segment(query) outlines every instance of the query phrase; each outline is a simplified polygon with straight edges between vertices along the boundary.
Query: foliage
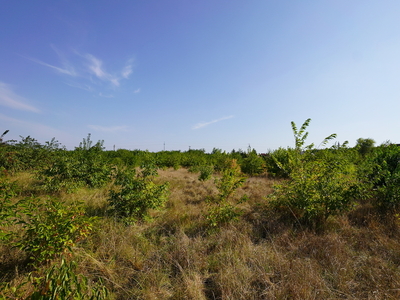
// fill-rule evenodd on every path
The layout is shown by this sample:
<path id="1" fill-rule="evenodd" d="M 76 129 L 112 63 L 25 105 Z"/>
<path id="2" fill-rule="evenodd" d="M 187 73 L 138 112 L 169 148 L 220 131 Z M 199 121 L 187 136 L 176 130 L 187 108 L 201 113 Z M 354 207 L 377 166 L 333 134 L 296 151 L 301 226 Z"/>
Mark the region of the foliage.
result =
<path id="1" fill-rule="evenodd" d="M 360 138 L 358 139 L 355 147 L 358 151 L 363 157 L 372 151 L 372 150 L 374 146 L 375 142 L 374 140 L 369 138 L 365 139 L 364 138 Z"/>
<path id="2" fill-rule="evenodd" d="M 201 181 L 205 181 L 211 179 L 211 177 L 214 171 L 214 166 L 210 165 L 203 165 L 199 167 L 200 174 L 198 178 Z"/>
<path id="3" fill-rule="evenodd" d="M 40 263 L 51 259 L 68 251 L 72 253 L 72 248 L 77 243 L 89 235 L 92 229 L 92 219 L 85 216 L 82 206 L 78 204 L 67 204 L 52 198 L 42 201 L 36 198 L 28 198 L 20 201 L 21 210 L 17 223 L 22 225 L 22 235 L 16 234 L 18 237 L 15 246 L 25 251 L 33 263 Z"/>
<path id="4" fill-rule="evenodd" d="M 31 274 L 30 278 L 35 288 L 33 292 L 25 299 L 30 300 L 54 300 L 69 299 L 86 300 L 109 299 L 109 293 L 106 287 L 101 285 L 101 282 L 96 284 L 90 285 L 87 277 L 86 277 L 81 274 L 77 275 L 76 272 L 77 264 L 73 261 L 68 261 L 63 257 L 59 265 L 54 265 L 45 270 L 44 276 L 36 277 L 32 274 Z"/>
<path id="5" fill-rule="evenodd" d="M 9 130 L 5 130 L 7 131 L 4 131 L 2 135 L 0 137 L 0 146 L 5 146 L 6 144 L 7 143 L 3 140 L 5 135 L 9 132 Z"/>
<path id="6" fill-rule="evenodd" d="M 168 198 L 168 183 L 160 184 L 153 183 L 154 178 L 158 175 L 157 170 L 154 164 L 148 164 L 143 166 L 142 170 L 138 173 L 133 169 L 118 172 L 115 181 L 115 185 L 119 188 L 116 190 L 111 190 L 109 196 L 108 201 L 111 208 L 110 211 L 119 218 L 123 218 L 125 222 L 129 223 L 139 219 L 147 218 L 150 209 L 159 209 L 163 207 Z"/>
<path id="7" fill-rule="evenodd" d="M 65 151 L 55 159 L 53 163 L 41 169 L 38 173 L 38 179 L 43 181 L 42 185 L 44 189 L 49 192 L 58 192 L 64 189 L 70 192 L 79 187 L 85 186 L 92 187 L 99 187 L 101 186 L 110 180 L 111 172 L 112 169 L 110 165 L 102 156 L 103 146 L 103 141 L 98 141 L 93 147 L 89 134 L 87 138 L 83 140 L 77 148 L 72 152 L 67 152 Z"/>
<path id="8" fill-rule="evenodd" d="M 210 206 L 206 215 L 206 219 L 210 230 L 211 231 L 218 229 L 222 224 L 231 223 L 229 222 L 237 221 L 242 214 L 242 211 L 238 207 L 228 203 L 221 203 L 217 205 Z"/>
<path id="9" fill-rule="evenodd" d="M 383 209 L 394 209 L 399 207 L 400 201 L 400 148 L 396 145 L 384 145 L 374 149 L 374 150 L 369 157 L 369 163 L 372 167 L 368 177 L 371 182 L 373 182 L 374 188 L 376 192 L 376 205 Z"/>
<path id="10" fill-rule="evenodd" d="M 216 202 L 222 202 L 226 201 L 229 197 L 233 195 L 238 188 L 244 184 L 246 178 L 242 176 L 240 168 L 237 164 L 235 160 L 232 160 L 230 164 L 230 168 L 226 169 L 223 173 L 221 179 L 215 179 L 215 183 L 217 188 L 219 192 Z"/>
<path id="11" fill-rule="evenodd" d="M 85 186 L 92 187 L 99 187 L 101 186 L 110 180 L 111 171 L 111 167 L 99 157 L 81 152 L 82 153 L 72 153 L 72 154 L 59 157 L 53 164 L 43 169 L 38 172 L 38 179 L 43 181 L 42 185 L 45 190 L 49 192 L 57 192 L 64 189 L 70 192 L 79 187 Z"/>
<path id="12" fill-rule="evenodd" d="M 209 180 L 214 172 L 214 166 L 212 165 L 208 165 L 205 164 L 197 166 L 198 165 L 196 165 L 189 168 L 188 171 L 192 173 L 200 173 L 198 179 L 200 181 L 205 181 Z"/>
<path id="13" fill-rule="evenodd" d="M 26 170 L 31 170 L 50 163 L 54 157 L 53 152 L 54 148 L 45 148 L 51 142 L 47 142 L 46 146 L 41 145 L 38 141 L 30 137 L 21 137 L 21 141 L 9 141 L 0 143 L 1 147 L 0 148 L 0 168 L 3 168 L 10 172 L 14 172 Z M 56 142 L 54 138 L 52 139 L 54 147 Z"/>
<path id="14" fill-rule="evenodd" d="M 5 227 L 12 224 L 17 212 L 18 208 L 18 202 L 13 202 L 12 199 L 18 192 L 19 188 L 15 182 L 11 182 L 4 176 L 0 176 L 0 227 Z M 0 241 L 6 241 L 10 239 L 10 234 L 3 228 L 0 232 Z"/>
<path id="15" fill-rule="evenodd" d="M 305 130 L 309 123 L 309 118 L 298 131 L 294 123 L 292 123 L 292 128 L 295 136 L 296 146 L 293 151 L 288 151 L 289 180 L 283 182 L 274 186 L 275 191 L 271 196 L 273 206 L 282 209 L 289 211 L 298 219 L 308 222 L 317 227 L 331 215 L 341 212 L 349 207 L 357 192 L 358 183 L 356 169 L 354 165 L 346 156 L 345 149 L 337 149 L 313 150 L 313 145 L 304 147 L 305 140 L 308 134 Z M 323 146 L 336 135 L 331 135 L 322 142 Z"/>
<path id="16" fill-rule="evenodd" d="M 230 201 L 237 189 L 244 184 L 246 178 L 242 176 L 239 165 L 237 165 L 236 160 L 232 160 L 229 168 L 224 170 L 221 178 L 215 180 L 215 184 L 219 192 L 219 194 L 215 197 L 210 197 L 208 200 L 208 210 L 205 216 L 209 227 L 212 230 L 217 229 L 220 225 L 238 220 L 238 218 L 242 213 L 237 206 L 239 204 L 246 200 L 246 195 L 239 200 L 237 200 L 235 206 Z"/>
<path id="17" fill-rule="evenodd" d="M 249 152 L 246 158 L 244 158 L 241 164 L 241 168 L 242 172 L 251 176 L 262 175 L 265 171 L 265 161 L 261 157 L 257 155 L 257 153 L 253 148 L 253 150 Z"/>
<path id="18" fill-rule="evenodd" d="M 267 154 L 263 157 L 265 161 L 266 167 L 268 174 L 274 177 L 287 178 L 289 178 L 288 177 L 290 173 L 289 158 L 290 156 L 288 152 L 292 151 L 292 149 L 285 149 L 281 147 Z"/>

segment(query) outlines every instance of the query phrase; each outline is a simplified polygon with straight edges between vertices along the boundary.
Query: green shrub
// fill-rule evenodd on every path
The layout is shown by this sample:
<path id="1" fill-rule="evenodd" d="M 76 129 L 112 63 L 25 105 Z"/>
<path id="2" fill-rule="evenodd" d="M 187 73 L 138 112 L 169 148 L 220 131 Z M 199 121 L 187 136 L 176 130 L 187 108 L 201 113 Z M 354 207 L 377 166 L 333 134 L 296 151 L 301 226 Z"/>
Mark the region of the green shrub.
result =
<path id="1" fill-rule="evenodd" d="M 16 195 L 19 190 L 18 185 L 14 182 L 9 181 L 5 176 L 0 176 L 0 227 L 2 227 L 2 230 L 0 230 L 0 241 L 9 241 L 11 232 L 7 231 L 6 227 L 15 223 L 15 219 L 17 216 L 17 214 L 19 203 L 11 200 Z"/>
<path id="2" fill-rule="evenodd" d="M 289 152 L 294 150 L 292 149 L 285 149 L 280 147 L 272 152 L 264 156 L 265 164 L 266 162 L 266 167 L 268 174 L 274 177 L 287 178 L 288 178 L 290 173 L 289 156 L 290 158 Z"/>
<path id="3" fill-rule="evenodd" d="M 224 170 L 221 178 L 214 180 L 219 193 L 216 197 L 208 197 L 208 210 L 205 215 L 210 231 L 217 229 L 220 225 L 238 220 L 238 218 L 243 212 L 236 206 L 246 200 L 246 195 L 232 204 L 232 198 L 237 189 L 243 185 L 246 179 L 246 178 L 242 176 L 240 169 L 235 160 L 231 160 L 230 167 Z"/>
<path id="4" fill-rule="evenodd" d="M 78 204 L 67 204 L 52 198 L 42 201 L 36 198 L 27 198 L 20 202 L 20 211 L 17 223 L 22 225 L 21 233 L 16 233 L 17 239 L 14 245 L 27 253 L 33 264 L 47 261 L 68 251 L 72 253 L 72 247 L 89 235 L 92 229 L 92 219 L 85 216 L 82 206 Z"/>
<path id="5" fill-rule="evenodd" d="M 312 150 L 313 145 L 303 147 L 306 138 L 308 134 L 305 130 L 309 123 L 310 119 L 308 119 L 298 132 L 294 123 L 292 121 L 292 128 L 295 136 L 296 144 L 296 148 L 292 151 L 288 151 L 289 180 L 283 182 L 274 186 L 274 192 L 269 196 L 274 207 L 290 212 L 297 219 L 306 222 L 314 226 L 319 226 L 331 215 L 339 213 L 349 208 L 351 204 L 358 192 L 358 184 L 356 166 L 350 161 L 346 155 L 346 151 L 339 149 Z M 323 140 L 324 145 L 336 135 L 332 135 Z"/>
<path id="6" fill-rule="evenodd" d="M 399 208 L 400 202 L 400 148 L 396 145 L 386 145 L 375 148 L 372 154 L 368 158 L 370 165 L 372 166 L 370 170 L 369 179 L 373 183 L 375 192 L 376 204 L 378 207 L 386 210 Z"/>
<path id="7" fill-rule="evenodd" d="M 81 274 L 76 274 L 77 263 L 73 261 L 68 261 L 63 258 L 59 265 L 54 265 L 45 270 L 43 276 L 37 277 L 31 274 L 30 279 L 34 287 L 34 291 L 25 299 L 30 300 L 55 300 L 66 299 L 89 300 L 94 300 L 109 299 L 109 293 L 106 287 L 99 282 L 90 284 L 88 278 Z"/>
<path id="8" fill-rule="evenodd" d="M 206 181 L 210 179 L 214 171 L 214 166 L 210 165 L 203 165 L 199 167 L 200 174 L 198 178 L 201 181 Z"/>
<path id="9" fill-rule="evenodd" d="M 242 172 L 248 175 L 253 176 L 260 175 L 264 173 L 266 167 L 264 159 L 257 155 L 256 151 L 254 150 L 249 152 L 247 157 L 243 159 L 242 163 L 241 164 L 241 168 Z"/>
<path id="10" fill-rule="evenodd" d="M 53 163 L 41 169 L 38 173 L 38 179 L 42 180 L 42 185 L 45 190 L 49 192 L 57 192 L 63 190 L 65 190 L 69 192 L 83 186 L 92 187 L 100 187 L 110 180 L 111 172 L 112 168 L 102 155 L 103 147 L 103 142 L 99 141 L 93 146 L 89 136 L 73 151 L 64 151 L 57 156 Z"/>
<path id="11" fill-rule="evenodd" d="M 169 183 L 159 184 L 154 183 L 153 179 L 158 175 L 156 167 L 152 164 L 146 164 L 138 174 L 134 169 L 125 171 L 121 171 L 117 174 L 115 182 L 117 190 L 111 190 L 109 196 L 108 200 L 110 207 L 110 212 L 119 218 L 121 218 L 128 223 L 136 221 L 138 219 L 143 219 L 148 218 L 149 209 L 160 209 L 168 199 L 169 189 L 168 191 Z"/>

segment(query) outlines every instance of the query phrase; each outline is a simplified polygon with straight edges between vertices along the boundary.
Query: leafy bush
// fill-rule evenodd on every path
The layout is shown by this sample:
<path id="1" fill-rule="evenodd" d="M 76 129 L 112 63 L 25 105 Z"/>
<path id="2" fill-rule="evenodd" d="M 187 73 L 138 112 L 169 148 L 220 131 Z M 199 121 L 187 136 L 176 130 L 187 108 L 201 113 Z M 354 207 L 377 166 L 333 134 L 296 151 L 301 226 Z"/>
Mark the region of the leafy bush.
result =
<path id="1" fill-rule="evenodd" d="M 119 172 L 116 177 L 115 184 L 117 186 L 117 190 L 111 190 L 109 196 L 108 200 L 110 207 L 110 211 L 119 218 L 123 218 L 125 222 L 129 223 L 141 219 L 147 218 L 150 209 L 158 209 L 163 207 L 168 198 L 169 191 L 168 190 L 169 183 L 159 184 L 154 183 L 153 179 L 158 175 L 156 167 L 152 164 L 146 164 L 138 174 L 134 169 Z"/>
<path id="2" fill-rule="evenodd" d="M 331 215 L 341 212 L 349 207 L 352 201 L 357 194 L 358 190 L 357 172 L 355 166 L 346 156 L 346 151 L 328 149 L 317 151 L 313 150 L 313 145 L 303 147 L 306 138 L 308 134 L 305 130 L 311 120 L 309 118 L 298 132 L 294 123 L 292 121 L 292 128 L 295 136 L 296 144 L 296 148 L 292 151 L 288 151 L 288 166 L 290 169 L 288 180 L 274 186 L 275 192 L 270 196 L 273 206 L 290 212 L 296 219 L 308 222 L 314 226 L 319 226 Z M 331 135 L 322 142 L 323 146 L 336 135 Z"/>
<path id="3" fill-rule="evenodd" d="M 214 171 L 214 166 L 210 165 L 203 165 L 199 167 L 200 173 L 199 177 L 197 178 L 201 181 L 205 181 L 211 179 L 211 177 Z"/>
<path id="4" fill-rule="evenodd" d="M 19 188 L 15 182 L 11 182 L 4 176 L 0 176 L 0 227 L 4 227 L 0 232 L 0 241 L 6 241 L 10 239 L 10 232 L 7 232 L 5 228 L 6 227 L 14 223 L 14 219 L 16 218 L 19 204 L 18 202 L 13 202 L 12 199 L 18 192 Z"/>
<path id="5" fill-rule="evenodd" d="M 268 174 L 274 177 L 287 178 L 288 178 L 290 173 L 289 156 L 290 158 L 289 152 L 294 150 L 292 149 L 285 149 L 280 147 L 276 150 L 264 156 L 265 164 L 266 162 L 266 167 Z"/>
<path id="6" fill-rule="evenodd" d="M 58 155 L 57 159 L 51 164 L 38 172 L 38 179 L 43 180 L 43 187 L 46 191 L 53 192 L 57 192 L 64 189 L 68 191 L 72 191 L 77 188 L 82 186 L 95 187 L 99 187 L 109 181 L 112 168 L 102 156 L 103 142 L 99 141 L 93 146 L 89 136 L 72 152 L 63 151 L 62 155 Z"/>
<path id="7" fill-rule="evenodd" d="M 264 159 L 257 155 L 256 151 L 253 148 L 253 150 L 249 152 L 247 157 L 243 159 L 242 163 L 241 164 L 241 168 L 242 172 L 251 176 L 262 175 L 265 171 L 265 163 Z"/>
<path id="8" fill-rule="evenodd" d="M 210 197 L 208 200 L 208 210 L 205 216 L 208 223 L 209 228 L 213 230 L 217 229 L 220 225 L 237 220 L 242 213 L 237 206 L 248 198 L 244 197 L 236 201 L 235 205 L 230 201 L 237 189 L 244 184 L 246 178 L 242 176 L 240 169 L 235 160 L 231 160 L 230 167 L 224 170 L 221 178 L 214 180 L 219 193 L 216 197 Z"/>
<path id="9" fill-rule="evenodd" d="M 60 144 L 54 138 L 46 143 L 45 145 L 41 145 L 36 139 L 29 137 L 21 137 L 21 141 L 10 141 L 6 144 L 3 144 L 0 148 L 0 167 L 4 167 L 7 171 L 14 172 L 24 170 L 30 170 L 45 166 L 49 164 L 53 161 L 55 154 L 59 149 Z"/>
<path id="10" fill-rule="evenodd" d="M 20 201 L 20 205 L 21 209 L 17 223 L 22 225 L 22 234 L 16 233 L 18 237 L 15 246 L 27 252 L 33 263 L 40 263 L 51 259 L 68 251 L 72 253 L 72 247 L 81 240 L 88 236 L 92 229 L 92 219 L 85 216 L 83 209 L 79 204 L 67 204 L 51 198 L 43 201 L 36 198 L 28 198 Z"/>
<path id="11" fill-rule="evenodd" d="M 109 299 L 109 292 L 107 288 L 103 286 L 101 281 L 98 283 L 89 283 L 88 278 L 81 274 L 77 275 L 76 272 L 77 264 L 73 261 L 68 261 L 64 258 L 62 258 L 60 264 L 53 265 L 42 271 L 43 275 L 39 275 L 38 271 L 30 273 L 29 280 L 16 287 L 3 286 L 0 295 L 0 299 L 15 299 L 38 300 L 52 300 L 67 299 L 88 300 Z M 29 284 L 32 285 L 34 289 L 25 287 Z"/>
<path id="12" fill-rule="evenodd" d="M 376 205 L 383 209 L 394 209 L 399 207 L 400 203 L 400 148 L 396 145 L 386 145 L 375 148 L 373 152 L 369 158 L 369 162 L 372 167 L 368 178 L 373 182 L 376 193 Z"/>
<path id="13" fill-rule="evenodd" d="M 202 164 L 204 165 L 194 166 L 190 167 L 188 170 L 189 172 L 194 173 L 200 173 L 198 179 L 200 181 L 205 181 L 211 179 L 211 177 L 214 172 L 214 166 L 212 165 L 208 165 Z"/>
<path id="14" fill-rule="evenodd" d="M 357 143 L 355 147 L 359 153 L 363 156 L 365 156 L 370 153 L 373 150 L 375 142 L 374 140 L 369 138 L 365 139 L 363 138 L 359 138 L 358 140 L 357 138 Z"/>
<path id="15" fill-rule="evenodd" d="M 35 278 L 36 291 L 30 295 L 28 299 L 35 300 L 79 299 L 82 300 L 95 300 L 108 299 L 108 290 L 100 284 L 94 284 L 91 288 L 88 284 L 88 280 L 85 276 L 76 274 L 76 270 L 77 264 L 74 262 L 68 262 L 62 258 L 61 265 L 54 265 L 48 269 L 43 277 Z"/>

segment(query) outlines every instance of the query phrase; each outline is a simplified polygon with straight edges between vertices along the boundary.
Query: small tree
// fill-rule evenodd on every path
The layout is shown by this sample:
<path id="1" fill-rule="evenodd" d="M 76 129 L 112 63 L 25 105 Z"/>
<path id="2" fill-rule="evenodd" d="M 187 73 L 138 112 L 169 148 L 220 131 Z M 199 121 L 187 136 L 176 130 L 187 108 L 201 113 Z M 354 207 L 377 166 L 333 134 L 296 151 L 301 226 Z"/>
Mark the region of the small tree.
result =
<path id="1" fill-rule="evenodd" d="M 158 175 L 156 167 L 152 164 L 146 164 L 142 169 L 140 173 L 136 173 L 134 169 L 126 171 L 122 171 L 117 174 L 115 182 L 117 190 L 111 190 L 109 196 L 108 201 L 110 205 L 110 212 L 119 218 L 123 219 L 128 224 L 136 221 L 139 219 L 147 219 L 149 216 L 149 209 L 159 209 L 163 207 L 168 199 L 169 189 L 168 191 L 169 183 L 159 184 L 154 183 L 153 179 Z"/>
<path id="2" fill-rule="evenodd" d="M 208 200 L 208 210 L 205 216 L 207 220 L 209 228 L 213 230 L 217 229 L 220 225 L 238 220 L 239 217 L 242 213 L 240 209 L 236 206 L 248 198 L 245 196 L 236 201 L 236 204 L 233 203 L 232 198 L 237 189 L 243 185 L 246 179 L 242 174 L 239 166 L 237 165 L 236 160 L 231 160 L 230 167 L 224 170 L 221 178 L 215 180 L 215 184 L 219 192 L 219 194 L 215 197 L 210 197 Z"/>
<path id="3" fill-rule="evenodd" d="M 289 180 L 274 186 L 275 192 L 270 196 L 274 207 L 280 208 L 288 211 L 298 219 L 305 221 L 314 226 L 319 226 L 331 215 L 338 213 L 348 208 L 353 198 L 357 183 L 356 171 L 355 167 L 346 157 L 344 151 L 338 152 L 342 149 L 328 149 L 316 151 L 313 148 L 313 144 L 304 146 L 308 133 L 305 131 L 311 119 L 307 119 L 299 131 L 293 121 L 292 128 L 295 138 L 295 149 L 287 152 L 288 158 L 288 162 L 287 166 L 280 165 L 279 161 L 275 162 L 283 169 L 288 168 Z M 337 135 L 333 134 L 323 140 L 321 145 L 325 145 Z"/>
<path id="4" fill-rule="evenodd" d="M 251 176 L 254 176 L 259 175 L 264 173 L 266 168 L 264 159 L 259 156 L 255 150 L 256 149 L 251 150 L 249 149 L 248 153 L 246 158 L 244 158 L 241 164 L 241 168 L 242 172 Z"/>
<path id="5" fill-rule="evenodd" d="M 360 138 L 358 139 L 355 147 L 362 156 L 364 156 L 371 152 L 375 144 L 375 142 L 373 139 L 369 138 L 365 139 L 364 138 Z"/>

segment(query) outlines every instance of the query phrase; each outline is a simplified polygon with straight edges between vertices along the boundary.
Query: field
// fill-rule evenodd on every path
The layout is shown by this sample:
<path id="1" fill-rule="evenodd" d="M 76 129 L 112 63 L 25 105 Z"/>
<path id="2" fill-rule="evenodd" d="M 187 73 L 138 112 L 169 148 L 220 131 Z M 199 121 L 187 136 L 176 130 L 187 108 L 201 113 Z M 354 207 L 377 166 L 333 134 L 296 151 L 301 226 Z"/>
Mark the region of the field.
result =
<path id="1" fill-rule="evenodd" d="M 31 138 L 1 146 L 0 279 L 0 299 L 394 299 L 400 299 L 400 223 L 398 214 L 400 149 L 395 145 L 365 146 L 360 139 L 358 147 L 337 146 L 321 151 L 304 145 L 303 131 L 295 129 L 296 147 L 292 149 L 279 149 L 266 155 L 259 155 L 254 151 L 226 153 L 215 148 L 211 155 L 201 151 L 150 153 L 143 151 L 103 151 L 99 142 L 93 146 L 89 137 L 73 151 L 62 149 L 54 142 L 41 145 Z"/>

